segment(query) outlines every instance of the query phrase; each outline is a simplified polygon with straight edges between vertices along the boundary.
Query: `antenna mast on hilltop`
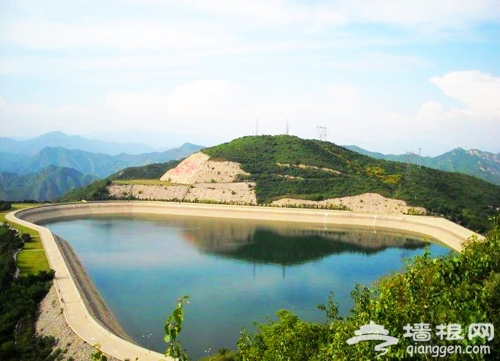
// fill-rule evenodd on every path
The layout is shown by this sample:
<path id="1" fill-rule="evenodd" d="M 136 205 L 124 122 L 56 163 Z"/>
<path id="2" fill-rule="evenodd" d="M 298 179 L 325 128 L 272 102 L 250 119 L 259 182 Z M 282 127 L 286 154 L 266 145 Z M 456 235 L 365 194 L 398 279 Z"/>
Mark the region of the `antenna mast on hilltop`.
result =
<path id="1" fill-rule="evenodd" d="M 287 118 L 286 125 L 286 135 L 289 135 L 289 125 L 288 120 Z"/>
<path id="2" fill-rule="evenodd" d="M 258 136 L 258 119 L 257 117 L 256 124 L 256 130 L 255 135 Z"/>
<path id="3" fill-rule="evenodd" d="M 326 141 L 327 139 L 327 128 L 324 126 L 317 126 L 317 128 L 319 135 L 319 139 L 322 141 Z"/>

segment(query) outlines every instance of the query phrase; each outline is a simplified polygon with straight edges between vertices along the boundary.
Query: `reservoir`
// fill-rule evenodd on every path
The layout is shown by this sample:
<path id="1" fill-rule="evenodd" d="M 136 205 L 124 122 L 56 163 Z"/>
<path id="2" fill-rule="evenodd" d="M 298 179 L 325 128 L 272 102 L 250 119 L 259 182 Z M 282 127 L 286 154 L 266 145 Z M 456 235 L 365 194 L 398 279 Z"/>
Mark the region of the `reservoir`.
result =
<path id="1" fill-rule="evenodd" d="M 276 311 L 285 307 L 307 321 L 326 322 L 326 316 L 315 307 L 320 303 L 327 303 L 329 293 L 333 290 L 341 315 L 347 315 L 353 304 L 350 295 L 356 284 L 369 285 L 381 276 L 401 269 L 404 264 L 403 258 L 423 254 L 425 243 L 421 237 L 394 232 L 369 229 L 340 229 L 317 224 L 276 222 L 202 217 L 137 215 L 131 216 L 101 215 L 62 218 L 43 224 L 54 233 L 68 241 L 81 261 L 101 296 L 128 335 L 140 345 L 162 353 L 167 345 L 163 342 L 165 320 L 175 307 L 180 296 L 190 295 L 190 303 L 185 306 L 185 321 L 180 339 L 192 359 L 215 353 L 220 348 L 235 349 L 241 328 L 254 329 L 253 323 L 275 318 Z M 450 249 L 435 243 L 430 243 L 431 256 L 439 256 L 448 253 Z"/>

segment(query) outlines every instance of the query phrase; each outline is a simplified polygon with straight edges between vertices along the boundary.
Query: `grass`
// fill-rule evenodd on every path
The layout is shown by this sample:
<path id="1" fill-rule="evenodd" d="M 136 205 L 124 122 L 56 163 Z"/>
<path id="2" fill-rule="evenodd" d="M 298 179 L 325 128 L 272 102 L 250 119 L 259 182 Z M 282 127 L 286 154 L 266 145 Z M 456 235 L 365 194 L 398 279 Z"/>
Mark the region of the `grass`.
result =
<path id="1" fill-rule="evenodd" d="M 46 255 L 44 249 L 32 249 L 28 250 L 24 249 L 18 254 L 17 259 L 17 264 L 20 270 L 22 275 L 35 274 L 42 270 L 49 271 L 50 269 Z"/>
<path id="2" fill-rule="evenodd" d="M 21 272 L 21 275 L 36 274 L 40 271 L 49 271 L 50 269 L 40 237 L 37 231 L 31 229 L 14 223 L 9 222 L 5 219 L 5 215 L 11 211 L 7 211 L 5 212 L 0 212 L 0 222 L 8 223 L 12 225 L 12 227 L 24 234 L 29 234 L 32 240 L 24 245 L 23 250 L 17 255 L 17 264 Z M 38 204 L 21 203 L 23 204 L 13 204 L 12 206 L 13 210 L 16 210 L 34 207 L 40 205 Z"/>
<path id="3" fill-rule="evenodd" d="M 172 183 L 168 181 L 163 181 L 159 179 L 133 179 L 129 180 L 115 180 L 111 181 L 115 184 L 122 185 L 160 185 L 167 186 L 172 185 Z"/>
<path id="4" fill-rule="evenodd" d="M 39 204 L 23 203 L 19 204 L 12 204 L 12 210 L 8 211 L 0 212 L 0 222 L 7 223 L 11 224 L 11 226 L 19 231 L 24 234 L 29 234 L 34 240 L 35 238 L 39 240 L 39 236 L 37 231 L 31 229 L 18 224 L 12 223 L 6 220 L 5 215 L 10 212 L 16 210 L 29 208 L 41 205 Z"/>

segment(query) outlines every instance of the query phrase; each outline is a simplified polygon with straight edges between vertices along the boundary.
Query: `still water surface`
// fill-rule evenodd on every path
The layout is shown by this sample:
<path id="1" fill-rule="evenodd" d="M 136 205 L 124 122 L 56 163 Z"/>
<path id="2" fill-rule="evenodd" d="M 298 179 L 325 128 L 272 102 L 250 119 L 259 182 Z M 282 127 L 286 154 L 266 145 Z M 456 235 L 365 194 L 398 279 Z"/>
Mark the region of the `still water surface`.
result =
<path id="1" fill-rule="evenodd" d="M 277 309 L 287 308 L 308 321 L 323 322 L 327 319 L 315 306 L 326 302 L 330 291 L 334 292 L 341 314 L 347 314 L 352 306 L 350 295 L 356 283 L 369 285 L 380 276 L 401 269 L 404 258 L 423 253 L 424 244 L 418 237 L 394 233 L 369 230 L 343 230 L 328 228 L 321 225 L 171 216 L 95 217 L 91 216 L 50 221 L 46 226 L 71 244 L 106 303 L 129 336 L 145 347 L 164 353 L 163 328 L 166 317 L 174 308 L 179 297 L 189 295 L 190 301 L 185 310 L 186 317 L 181 340 L 192 358 L 197 358 L 215 352 L 221 347 L 234 348 L 241 328 L 253 329 L 253 321 L 265 322 L 268 317 L 274 319 Z M 449 253 L 448 248 L 432 243 L 430 249 L 432 255 L 437 256 Z"/>

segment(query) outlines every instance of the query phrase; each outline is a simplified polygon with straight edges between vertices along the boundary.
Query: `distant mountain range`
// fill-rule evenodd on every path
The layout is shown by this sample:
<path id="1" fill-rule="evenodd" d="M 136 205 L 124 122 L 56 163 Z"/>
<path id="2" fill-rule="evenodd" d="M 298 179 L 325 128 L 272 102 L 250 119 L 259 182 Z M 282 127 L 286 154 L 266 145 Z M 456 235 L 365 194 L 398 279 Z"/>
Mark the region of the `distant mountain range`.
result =
<path id="1" fill-rule="evenodd" d="M 123 144 L 91 140 L 78 136 L 70 136 L 60 132 L 52 132 L 24 142 L 6 138 L 0 138 L 0 200 L 23 200 L 27 199 L 41 201 L 52 200 L 66 193 L 72 189 L 84 186 L 98 179 L 103 178 L 124 168 L 159 163 L 181 159 L 203 148 L 202 146 L 186 143 L 180 147 L 161 152 L 151 152 L 152 147 L 146 145 L 133 143 Z M 140 154 L 129 154 L 141 150 L 148 150 Z"/>
<path id="2" fill-rule="evenodd" d="M 151 153 L 157 149 L 145 144 L 135 143 L 124 143 L 108 142 L 85 138 L 80 136 L 70 135 L 58 131 L 54 131 L 29 140 L 20 141 L 9 138 L 0 137 L 0 152 L 15 153 L 19 153 L 29 155 L 33 155 L 39 152 L 46 147 L 60 147 L 72 150 L 83 150 L 87 152 L 98 153 L 102 153 L 112 155 L 117 155 L 122 153 L 133 154 Z"/>
<path id="3" fill-rule="evenodd" d="M 127 154 L 111 155 L 100 153 L 94 153 L 78 150 L 70 150 L 60 147 L 46 147 L 39 152 L 32 156 L 21 154 L 15 154 L 0 152 L 0 172 L 6 172 L 18 174 L 25 174 L 37 172 L 45 168 L 50 165 L 61 167 L 73 168 L 83 174 L 92 175 L 99 178 L 103 178 L 123 168 L 148 164 L 165 162 L 170 160 L 183 158 L 203 148 L 202 146 L 186 143 L 180 147 L 163 152 L 148 153 L 135 155 Z"/>
<path id="4" fill-rule="evenodd" d="M 456 172 L 471 175 L 494 184 L 500 185 L 500 154 L 496 154 L 473 149 L 471 150 L 465 150 L 461 148 L 456 149 L 435 157 L 420 157 L 416 154 L 411 153 L 409 159 L 412 164 L 421 165 L 427 167 L 452 172 Z M 408 155 L 395 155 L 391 154 L 387 155 L 381 153 L 369 151 L 353 145 L 345 146 L 345 147 L 358 153 L 374 158 L 406 163 L 408 162 Z"/>
<path id="5" fill-rule="evenodd" d="M 36 173 L 33 173 L 20 175 L 6 172 L 0 172 L 0 199 L 12 201 L 19 200 L 34 200 L 41 201 L 52 200 L 74 188 L 82 187 L 96 180 L 96 177 L 89 175 L 85 175 L 72 168 L 60 167 L 51 165 Z"/>

